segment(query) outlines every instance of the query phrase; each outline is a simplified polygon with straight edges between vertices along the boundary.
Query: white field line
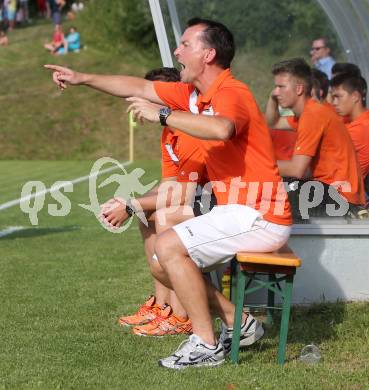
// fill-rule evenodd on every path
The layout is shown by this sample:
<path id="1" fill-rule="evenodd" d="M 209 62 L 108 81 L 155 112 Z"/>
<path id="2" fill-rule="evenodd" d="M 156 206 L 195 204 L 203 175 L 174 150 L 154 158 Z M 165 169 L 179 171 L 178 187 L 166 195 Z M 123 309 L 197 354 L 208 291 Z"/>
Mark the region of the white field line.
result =
<path id="1" fill-rule="evenodd" d="M 25 229 L 27 227 L 21 226 L 11 226 L 1 231 L 0 232 L 0 238 L 4 237 L 18 231 Z"/>
<path id="2" fill-rule="evenodd" d="M 59 186 L 54 186 L 51 191 L 51 187 L 49 188 L 21 198 L 9 201 L 0 205 L 0 211 L 20 204 L 21 202 L 29 200 L 48 193 L 54 192 L 65 186 L 62 184 Z M 101 170 L 96 173 L 87 175 L 74 179 L 69 182 L 76 184 L 87 180 L 91 177 L 96 177 L 100 175 L 114 170 L 120 167 L 117 165 L 112 167 Z M 124 166 L 131 164 L 128 160 L 127 162 L 120 163 Z"/>

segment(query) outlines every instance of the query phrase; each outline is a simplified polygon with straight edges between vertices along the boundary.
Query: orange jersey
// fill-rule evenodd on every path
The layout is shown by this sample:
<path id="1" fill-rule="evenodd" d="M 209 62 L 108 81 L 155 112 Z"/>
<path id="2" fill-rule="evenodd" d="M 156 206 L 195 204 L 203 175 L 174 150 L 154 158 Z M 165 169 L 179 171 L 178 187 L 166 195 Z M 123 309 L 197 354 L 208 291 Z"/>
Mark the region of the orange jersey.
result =
<path id="1" fill-rule="evenodd" d="M 357 155 L 362 174 L 364 178 L 368 175 L 369 171 L 369 109 L 363 113 L 355 120 L 345 125 L 346 126 L 353 142 Z"/>
<path id="2" fill-rule="evenodd" d="M 271 135 L 274 147 L 275 155 L 277 160 L 290 160 L 292 157 L 297 136 L 297 132 L 288 130 L 271 129 Z"/>
<path id="3" fill-rule="evenodd" d="M 201 144 L 202 141 L 197 138 L 192 137 L 182 132 L 164 127 L 161 139 L 162 163 L 162 178 L 175 177 L 178 182 L 197 182 L 203 185 L 208 181 L 205 165 L 205 161 L 203 151 Z"/>
<path id="4" fill-rule="evenodd" d="M 284 117 L 286 118 L 289 125 L 293 130 L 297 131 L 298 127 L 298 118 L 295 116 L 286 116 L 288 117 Z"/>
<path id="5" fill-rule="evenodd" d="M 350 190 L 347 186 L 337 188 L 340 194 L 349 202 L 355 204 L 363 204 L 365 200 L 365 195 L 363 189 L 363 182 L 360 170 L 357 161 L 355 150 L 349 134 L 342 121 L 331 109 L 310 99 L 306 103 L 298 122 L 297 139 L 294 152 L 295 155 L 304 155 L 312 157 L 311 167 L 313 179 L 320 181 L 329 185 L 338 182 L 347 182 L 350 186 Z"/>
<path id="6" fill-rule="evenodd" d="M 192 84 L 163 82 L 158 81 L 154 82 L 156 92 L 161 99 L 174 110 L 188 111 L 194 114 L 211 115 L 217 115 L 227 118 L 234 124 L 235 132 L 229 140 L 223 141 L 201 141 L 201 145 L 204 151 L 206 166 L 209 177 L 212 182 L 218 205 L 231 204 L 244 204 L 259 210 L 264 216 L 265 220 L 279 224 L 289 225 L 292 221 L 286 192 L 276 164 L 270 133 L 263 116 L 258 107 L 253 96 L 246 85 L 234 79 L 228 68 L 222 72 L 210 87 L 205 96 L 201 95 Z"/>
<path id="7" fill-rule="evenodd" d="M 295 116 L 288 116 L 286 118 L 291 128 L 297 131 L 298 127 L 298 121 L 299 119 Z M 334 106 L 330 103 L 325 101 L 322 103 L 317 102 L 331 110 L 334 114 L 338 115 L 336 112 Z M 344 123 L 345 123 L 347 117 L 340 117 Z"/>

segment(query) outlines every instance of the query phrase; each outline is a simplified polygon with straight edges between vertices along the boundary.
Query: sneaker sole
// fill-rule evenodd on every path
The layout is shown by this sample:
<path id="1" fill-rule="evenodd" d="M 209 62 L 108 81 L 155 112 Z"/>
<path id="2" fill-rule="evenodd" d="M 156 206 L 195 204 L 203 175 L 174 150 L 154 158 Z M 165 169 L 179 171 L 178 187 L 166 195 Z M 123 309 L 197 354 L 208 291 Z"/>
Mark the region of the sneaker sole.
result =
<path id="1" fill-rule="evenodd" d="M 220 360 L 215 362 L 204 362 L 191 365 L 192 364 L 177 366 L 168 364 L 168 365 L 163 364 L 162 361 L 158 360 L 160 361 L 158 363 L 160 367 L 162 367 L 170 369 L 182 370 L 188 368 L 208 367 L 216 367 L 220 365 L 225 362 L 225 359 Z"/>

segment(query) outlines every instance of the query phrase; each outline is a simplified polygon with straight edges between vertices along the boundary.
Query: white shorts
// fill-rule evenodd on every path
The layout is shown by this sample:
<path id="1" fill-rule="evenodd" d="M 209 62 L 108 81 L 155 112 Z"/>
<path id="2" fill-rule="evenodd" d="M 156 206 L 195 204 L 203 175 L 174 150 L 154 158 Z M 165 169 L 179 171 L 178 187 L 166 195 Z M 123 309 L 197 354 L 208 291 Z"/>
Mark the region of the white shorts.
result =
<path id="1" fill-rule="evenodd" d="M 189 255 L 199 268 L 209 270 L 227 262 L 231 260 L 237 252 L 242 251 L 265 252 L 271 252 L 276 250 L 283 246 L 287 241 L 289 237 L 291 228 L 290 226 L 275 224 L 264 220 L 259 212 L 254 209 L 244 205 L 228 205 L 216 206 L 207 214 L 190 219 L 172 227 L 186 248 Z"/>

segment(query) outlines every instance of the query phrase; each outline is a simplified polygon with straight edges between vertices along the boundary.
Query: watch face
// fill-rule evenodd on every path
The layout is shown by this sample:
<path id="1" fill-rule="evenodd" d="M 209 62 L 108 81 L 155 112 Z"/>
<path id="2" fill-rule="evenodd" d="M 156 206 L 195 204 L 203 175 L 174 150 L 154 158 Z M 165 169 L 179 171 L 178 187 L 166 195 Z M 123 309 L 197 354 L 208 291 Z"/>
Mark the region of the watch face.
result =
<path id="1" fill-rule="evenodd" d="M 164 107 L 160 109 L 159 114 L 165 116 L 169 114 L 170 113 L 170 109 L 166 107 Z"/>

